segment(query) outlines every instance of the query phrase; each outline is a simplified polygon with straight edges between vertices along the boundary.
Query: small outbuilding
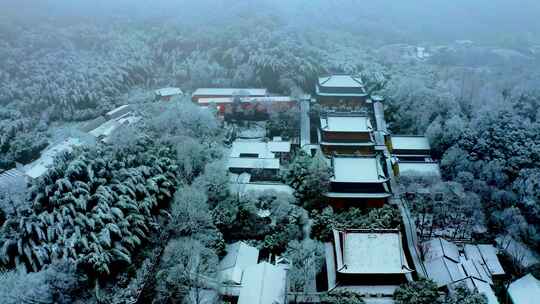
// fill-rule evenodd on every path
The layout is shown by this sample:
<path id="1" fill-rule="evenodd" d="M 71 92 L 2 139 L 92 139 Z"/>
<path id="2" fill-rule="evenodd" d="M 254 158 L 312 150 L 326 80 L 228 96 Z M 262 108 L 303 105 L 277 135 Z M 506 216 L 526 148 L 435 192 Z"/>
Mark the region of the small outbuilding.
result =
<path id="1" fill-rule="evenodd" d="M 423 161 L 427 158 L 430 159 L 431 149 L 429 141 L 425 136 L 411 136 L 397 135 L 391 137 L 390 152 L 401 160 Z"/>
<path id="2" fill-rule="evenodd" d="M 156 100 L 165 101 L 170 101 L 173 97 L 177 96 L 181 96 L 183 95 L 183 91 L 179 88 L 175 87 L 165 87 L 167 88 L 162 88 L 155 91 L 155 94 Z"/>
<path id="3" fill-rule="evenodd" d="M 286 297 L 287 293 L 286 286 L 286 270 L 282 267 L 276 266 L 266 262 L 248 267 L 244 272 L 243 287 L 240 292 L 240 295 L 238 299 L 238 304 L 282 304 L 286 303 Z"/>
<path id="4" fill-rule="evenodd" d="M 508 289 L 508 293 L 511 300 L 513 304 L 537 304 L 540 300 L 540 281 L 531 274 L 530 273 L 511 283 Z"/>
<path id="5" fill-rule="evenodd" d="M 47 149 L 41 154 L 40 158 L 33 162 L 23 167 L 22 171 L 29 177 L 33 179 L 38 178 L 44 174 L 54 165 L 54 161 L 56 157 L 62 153 L 67 152 L 71 152 L 74 148 L 83 144 L 78 138 L 69 138 L 59 143 L 54 145 Z"/>
<path id="6" fill-rule="evenodd" d="M 227 246 L 227 253 L 218 265 L 220 282 L 227 284 L 238 285 L 242 284 L 243 274 L 247 268 L 257 264 L 259 255 L 259 250 L 243 242 L 240 241 Z"/>

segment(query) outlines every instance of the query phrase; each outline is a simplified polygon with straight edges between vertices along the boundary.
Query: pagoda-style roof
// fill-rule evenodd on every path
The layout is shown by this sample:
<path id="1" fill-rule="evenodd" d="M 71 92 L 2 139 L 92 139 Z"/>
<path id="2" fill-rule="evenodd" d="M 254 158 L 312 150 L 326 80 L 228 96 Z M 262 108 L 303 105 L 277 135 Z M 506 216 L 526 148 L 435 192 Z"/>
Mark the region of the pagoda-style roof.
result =
<path id="1" fill-rule="evenodd" d="M 332 158 L 333 175 L 332 182 L 343 183 L 383 183 L 389 180 L 384 172 L 381 165 L 376 157 L 340 157 L 342 156 Z"/>
<path id="2" fill-rule="evenodd" d="M 331 75 L 333 76 L 321 77 L 319 78 L 318 83 L 316 87 L 316 91 L 317 95 L 322 96 L 333 96 L 356 97 L 364 97 L 368 95 L 365 90 L 363 82 L 361 78 L 356 76 L 346 75 Z"/>
<path id="3" fill-rule="evenodd" d="M 341 231 L 333 230 L 334 244 L 337 257 L 337 272 L 345 274 L 403 274 L 411 272 L 404 255 L 401 237 L 399 230 L 370 230 L 352 229 L 350 230 Z"/>
<path id="4" fill-rule="evenodd" d="M 326 132 L 338 132 L 342 133 L 357 132 L 372 132 L 373 128 L 369 118 L 364 116 L 338 115 L 329 115 L 320 117 L 321 129 Z"/>

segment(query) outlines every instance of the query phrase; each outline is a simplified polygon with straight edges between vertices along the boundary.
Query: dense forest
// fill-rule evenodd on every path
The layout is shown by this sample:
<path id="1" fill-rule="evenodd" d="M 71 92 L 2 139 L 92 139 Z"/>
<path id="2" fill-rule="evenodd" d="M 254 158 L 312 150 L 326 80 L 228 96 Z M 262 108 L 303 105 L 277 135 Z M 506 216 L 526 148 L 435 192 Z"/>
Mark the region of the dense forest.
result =
<path id="1" fill-rule="evenodd" d="M 109 5 L 104 1 L 73 7 L 59 1 L 45 1 L 23 12 L 16 5 L 0 13 L 0 172 L 32 162 L 64 132 L 126 103 L 132 104 L 143 122 L 118 131 L 110 142 L 81 147 L 56 159 L 53 168 L 32 184 L 27 196 L 1 197 L 0 264 L 0 297 L 4 303 L 127 303 L 137 297 L 156 303 L 177 303 L 192 296 L 189 286 L 200 285 L 200 276 L 213 276 L 226 243 L 246 239 L 269 255 L 285 255 L 293 264 L 291 289 L 302 291 L 308 276 L 314 277 L 322 266 L 321 242 L 330 239 L 329 227 L 396 228 L 397 211 L 389 207 L 370 212 L 355 210 L 339 213 L 322 208 L 321 195 L 330 173 L 324 165 L 304 154 L 297 155 L 281 178 L 296 190 L 295 195 L 267 194 L 256 197 L 238 197 L 230 194 L 224 156 L 227 133 L 211 112 L 201 110 L 185 98 L 174 104 L 152 103 L 155 88 L 177 86 L 188 93 L 200 87 L 264 87 L 277 94 L 293 95 L 312 94 L 318 76 L 329 73 L 361 74 L 370 93 L 385 96 L 385 114 L 392 133 L 427 135 L 443 172 L 443 181 L 412 180 L 404 182 L 404 192 L 426 187 L 435 192 L 451 193 L 439 213 L 440 221 L 454 221 L 475 238 L 491 241 L 505 234 L 540 254 L 540 26 L 533 22 L 524 32 L 511 20 L 521 18 L 521 25 L 537 17 L 538 4 L 530 0 L 531 10 L 517 17 L 515 4 L 500 4 L 510 20 L 492 29 L 498 18 L 481 13 L 456 27 L 443 26 L 425 27 L 436 19 L 428 7 L 409 16 L 412 9 L 401 3 L 385 11 L 375 4 L 364 3 L 361 15 L 350 14 L 359 5 L 353 1 L 280 2 L 210 1 L 176 4 L 162 0 L 127 10 L 128 0 Z M 441 2 L 437 9 L 451 16 L 462 13 Z M 416 46 L 424 46 L 431 56 L 417 59 Z M 460 1 L 463 11 L 484 5 Z M 313 222 L 311 237 L 302 229 L 309 220 Z M 270 210 L 267 219 L 257 216 L 260 209 Z M 99 13 L 105 7 L 110 15 Z"/>

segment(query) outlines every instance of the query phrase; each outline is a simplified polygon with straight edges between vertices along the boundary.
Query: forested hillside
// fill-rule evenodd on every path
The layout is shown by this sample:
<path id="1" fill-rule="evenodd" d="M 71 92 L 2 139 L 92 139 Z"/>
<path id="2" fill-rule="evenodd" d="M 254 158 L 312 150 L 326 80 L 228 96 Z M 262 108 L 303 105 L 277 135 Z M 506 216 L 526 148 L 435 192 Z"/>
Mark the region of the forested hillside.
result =
<path id="1" fill-rule="evenodd" d="M 230 194 L 223 156 L 226 133 L 211 111 L 202 111 L 187 99 L 178 101 L 178 106 L 151 103 L 154 89 L 169 86 L 179 87 L 188 93 L 199 87 L 266 87 L 273 93 L 290 95 L 313 94 L 317 77 L 331 72 L 363 75 L 370 93 L 385 96 L 385 114 L 392 133 L 428 135 L 436 158 L 440 159 L 444 182 L 434 188 L 463 193 L 455 212 L 462 212 L 468 220 L 477 219 L 481 227 L 475 237 L 492 241 L 499 235 L 509 235 L 540 253 L 540 54 L 530 51 L 540 44 L 540 30 L 532 26 L 526 35 L 511 36 L 512 24 L 498 29 L 500 35 L 484 36 L 486 28 L 477 28 L 466 38 L 467 30 L 454 31 L 444 28 L 404 27 L 411 22 L 404 11 L 393 25 L 386 19 L 392 12 L 380 12 L 369 3 L 359 16 L 346 13 L 357 4 L 310 6 L 295 1 L 291 6 L 244 3 L 230 6 L 228 0 L 186 5 L 175 14 L 165 5 L 145 15 L 145 6 L 130 18 L 120 3 L 110 9 L 114 17 L 97 15 L 102 0 L 82 18 L 83 9 L 70 13 L 48 1 L 55 15 L 45 17 L 38 5 L 28 12 L 30 19 L 15 8 L 13 14 L 0 14 L 0 172 L 37 159 L 63 126 L 77 126 L 125 103 L 133 104 L 143 122 L 118 132 L 112 141 L 79 148 L 60 157 L 45 176 L 34 181 L 27 196 L 15 203 L 2 196 L 0 298 L 12 303 L 127 303 L 136 291 L 144 290 L 143 299 L 154 299 L 156 303 L 172 303 L 186 297 L 185 283 L 200 280 L 186 274 L 185 268 L 196 267 L 200 276 L 213 274 L 226 242 L 249 239 L 270 254 L 288 254 L 291 260 L 304 260 L 294 255 L 295 248 L 304 246 L 313 251 L 314 265 L 320 263 L 320 243 L 303 243 L 305 222 L 313 219 L 315 239 L 326 240 L 330 236 L 324 225 L 346 227 L 352 223 L 368 227 L 396 227 L 394 209 L 368 214 L 346 213 L 335 215 L 319 210 L 312 184 L 307 184 L 300 196 L 277 196 L 272 193 L 258 198 L 240 198 Z M 429 58 L 410 57 L 409 48 L 426 47 L 431 54 Z M 256 215 L 259 209 L 271 210 L 265 222 Z M 456 39 L 474 39 L 472 46 L 456 43 Z M 309 163 L 318 174 L 325 169 Z M 493 23 L 489 15 L 477 17 Z M 354 218 L 369 217 L 368 224 Z M 210 5 L 212 14 L 201 9 Z"/>

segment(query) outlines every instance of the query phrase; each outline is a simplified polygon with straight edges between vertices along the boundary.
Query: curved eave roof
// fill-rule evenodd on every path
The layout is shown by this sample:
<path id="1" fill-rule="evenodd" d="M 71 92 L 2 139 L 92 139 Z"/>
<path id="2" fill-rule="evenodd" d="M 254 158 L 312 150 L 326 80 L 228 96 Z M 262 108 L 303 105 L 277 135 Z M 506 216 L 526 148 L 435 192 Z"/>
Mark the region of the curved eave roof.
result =
<path id="1" fill-rule="evenodd" d="M 365 146 L 375 146 L 375 143 L 373 142 L 358 143 L 342 142 L 320 142 L 320 145 L 323 146 L 346 146 L 350 147 Z"/>
<path id="2" fill-rule="evenodd" d="M 392 196 L 392 194 L 388 193 L 344 193 L 332 192 L 328 192 L 324 194 L 324 195 L 329 198 L 387 198 Z"/>

